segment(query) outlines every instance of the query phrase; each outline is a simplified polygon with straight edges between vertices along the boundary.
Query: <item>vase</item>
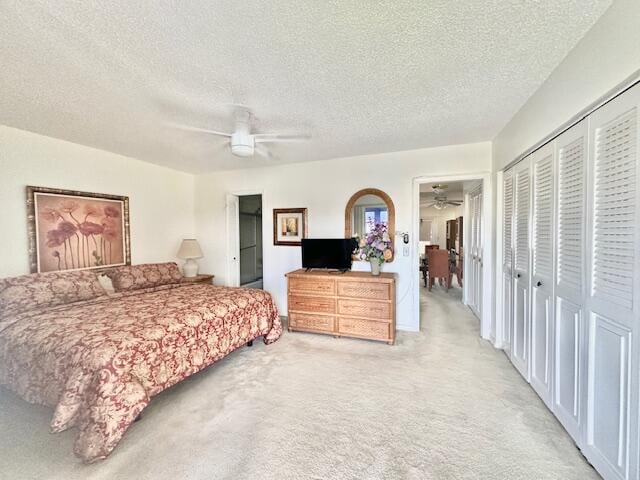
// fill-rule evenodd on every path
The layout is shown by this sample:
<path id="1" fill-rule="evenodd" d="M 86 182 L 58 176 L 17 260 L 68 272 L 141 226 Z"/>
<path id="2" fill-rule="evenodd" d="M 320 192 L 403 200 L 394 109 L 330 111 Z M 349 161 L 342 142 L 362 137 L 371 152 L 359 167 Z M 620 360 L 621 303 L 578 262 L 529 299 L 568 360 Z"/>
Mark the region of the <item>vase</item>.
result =
<path id="1" fill-rule="evenodd" d="M 377 259 L 371 259 L 370 262 L 372 275 L 376 276 L 380 275 L 381 265 Z"/>

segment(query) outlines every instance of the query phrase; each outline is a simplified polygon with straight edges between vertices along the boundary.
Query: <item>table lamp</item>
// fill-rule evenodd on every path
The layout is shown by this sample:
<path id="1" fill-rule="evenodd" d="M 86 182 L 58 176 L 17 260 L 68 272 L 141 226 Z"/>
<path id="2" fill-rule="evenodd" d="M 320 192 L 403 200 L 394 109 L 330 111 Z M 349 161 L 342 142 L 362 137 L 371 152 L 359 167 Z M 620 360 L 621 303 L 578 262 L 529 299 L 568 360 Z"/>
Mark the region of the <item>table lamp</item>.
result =
<path id="1" fill-rule="evenodd" d="M 199 267 L 196 259 L 204 257 L 198 242 L 196 239 L 183 239 L 176 257 L 187 260 L 186 261 L 183 266 L 183 273 L 185 277 L 195 277 L 198 273 L 198 269 Z"/>

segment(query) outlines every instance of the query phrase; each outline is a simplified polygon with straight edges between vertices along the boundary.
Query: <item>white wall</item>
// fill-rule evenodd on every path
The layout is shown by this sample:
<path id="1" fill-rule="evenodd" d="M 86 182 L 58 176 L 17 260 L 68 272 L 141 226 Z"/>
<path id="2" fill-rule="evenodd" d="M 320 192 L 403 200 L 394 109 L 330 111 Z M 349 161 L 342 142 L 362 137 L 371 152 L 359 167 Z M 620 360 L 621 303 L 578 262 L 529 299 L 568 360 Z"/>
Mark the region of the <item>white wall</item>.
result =
<path id="1" fill-rule="evenodd" d="M 565 122 L 631 75 L 640 68 L 640 0 L 616 0 L 580 42 L 576 45 L 542 85 L 496 137 L 493 144 L 494 171 L 500 170 L 524 151 L 532 146 Z"/>
<path id="2" fill-rule="evenodd" d="M 29 273 L 25 185 L 31 185 L 129 196 L 130 206 L 132 263 L 160 262 L 176 260 L 175 256 L 181 239 L 193 235 L 194 228 L 193 209 L 194 176 L 130 158 L 0 125 L 0 221 L 2 228 L 0 239 L 0 278 Z"/>
<path id="3" fill-rule="evenodd" d="M 439 210 L 433 207 L 420 207 L 420 219 L 432 219 L 435 224 L 435 238 L 432 244 L 438 244 L 442 249 L 446 248 L 446 222 L 449 220 L 455 219 L 463 215 L 464 211 L 464 204 L 456 207 L 451 206 L 445 209 Z M 420 240 L 425 240 L 421 238 Z"/>
<path id="4" fill-rule="evenodd" d="M 362 188 L 372 187 L 382 189 L 393 199 L 396 213 L 396 231 L 412 232 L 413 218 L 412 206 L 413 178 L 424 176 L 489 172 L 491 165 L 491 143 L 481 143 L 371 155 L 253 169 L 219 172 L 197 176 L 195 202 L 197 236 L 206 256 L 201 261 L 201 270 L 216 274 L 216 283 L 223 284 L 226 280 L 226 240 L 225 197 L 227 193 L 245 194 L 263 193 L 264 271 L 264 287 L 274 295 L 282 314 L 286 314 L 286 273 L 301 266 L 300 247 L 273 246 L 272 213 L 273 208 L 308 207 L 309 237 L 344 237 L 344 209 L 350 196 Z M 410 256 L 403 256 L 401 239 L 396 238 L 397 253 L 394 262 L 384 265 L 383 270 L 398 273 L 397 296 L 398 303 L 397 318 L 398 328 L 410 330 L 418 329 L 418 318 L 412 318 L 412 282 L 416 281 L 418 264 L 412 266 Z M 368 269 L 368 264 L 356 262 L 353 269 Z M 411 248 L 416 248 L 418 239 L 410 238 Z"/>

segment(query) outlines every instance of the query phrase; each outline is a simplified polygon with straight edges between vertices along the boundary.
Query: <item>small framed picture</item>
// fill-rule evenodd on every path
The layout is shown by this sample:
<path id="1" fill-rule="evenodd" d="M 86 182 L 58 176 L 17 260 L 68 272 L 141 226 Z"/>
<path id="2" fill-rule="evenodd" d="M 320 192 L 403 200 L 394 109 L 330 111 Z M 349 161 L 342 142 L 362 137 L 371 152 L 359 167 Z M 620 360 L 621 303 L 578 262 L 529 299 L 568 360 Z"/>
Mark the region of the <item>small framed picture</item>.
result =
<path id="1" fill-rule="evenodd" d="M 291 208 L 289 209 L 273 209 L 273 216 L 274 240 L 274 245 L 291 246 L 297 246 L 301 245 L 301 240 L 307 237 L 307 208 Z"/>

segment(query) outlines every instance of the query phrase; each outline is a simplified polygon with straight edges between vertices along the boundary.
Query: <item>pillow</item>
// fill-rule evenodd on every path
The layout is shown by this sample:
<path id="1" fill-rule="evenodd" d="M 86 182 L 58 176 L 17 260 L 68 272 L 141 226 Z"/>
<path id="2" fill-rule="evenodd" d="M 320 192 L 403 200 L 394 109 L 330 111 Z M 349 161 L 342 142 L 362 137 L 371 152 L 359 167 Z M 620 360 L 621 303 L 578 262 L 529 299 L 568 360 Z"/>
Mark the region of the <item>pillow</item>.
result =
<path id="1" fill-rule="evenodd" d="M 115 291 L 111 280 L 106 274 L 102 273 L 97 276 L 97 278 L 100 284 L 106 292 L 107 294 L 111 295 L 115 293 Z"/>
<path id="2" fill-rule="evenodd" d="M 73 271 L 59 271 L 0 279 L 0 318 L 4 318 L 28 311 L 98 298 L 106 294 L 105 290 L 101 287 L 94 272 L 86 270 L 77 270 Z"/>
<path id="3" fill-rule="evenodd" d="M 110 277 L 115 291 L 118 292 L 148 288 L 170 284 L 180 283 L 183 277 L 174 261 L 169 263 L 147 264 L 117 267 L 106 272 L 106 275 Z"/>

